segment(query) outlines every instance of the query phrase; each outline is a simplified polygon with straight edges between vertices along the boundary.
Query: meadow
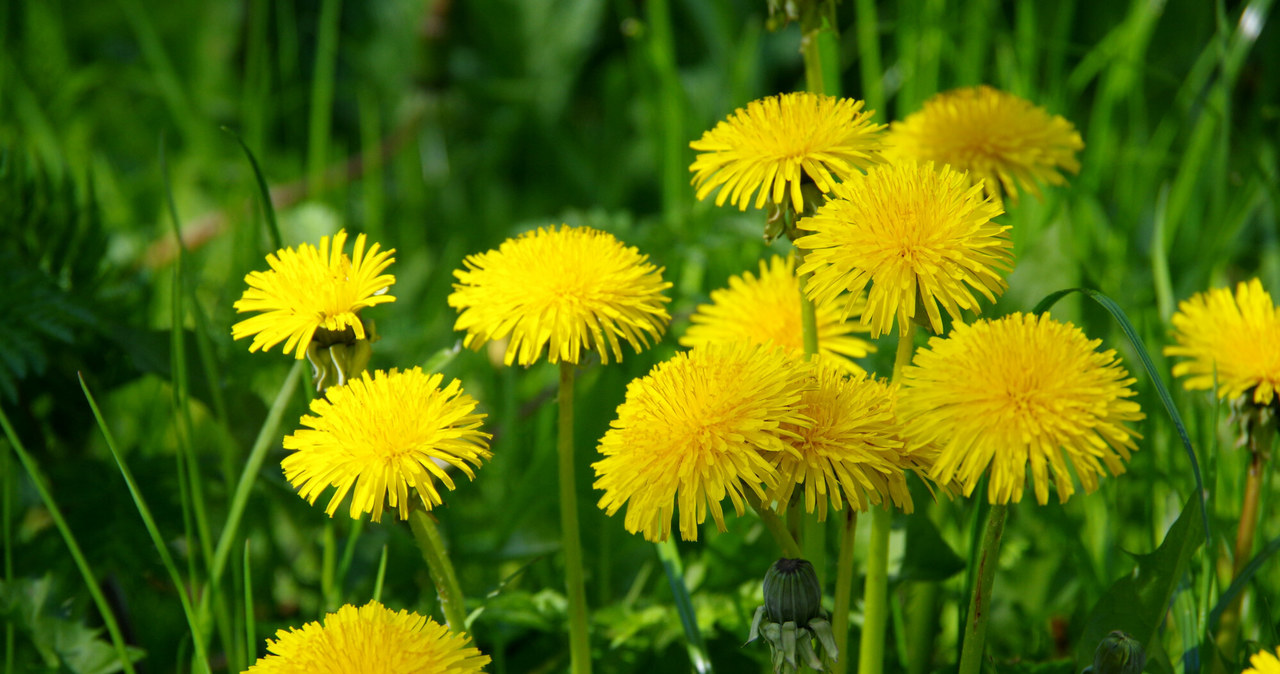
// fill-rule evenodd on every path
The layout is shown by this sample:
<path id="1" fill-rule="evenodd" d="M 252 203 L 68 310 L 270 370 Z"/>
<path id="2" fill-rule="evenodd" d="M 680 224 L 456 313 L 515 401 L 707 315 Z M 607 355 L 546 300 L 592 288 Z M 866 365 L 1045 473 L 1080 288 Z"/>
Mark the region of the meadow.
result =
<path id="1" fill-rule="evenodd" d="M 1188 389 L 1169 354 L 1182 301 L 1253 279 L 1280 299 L 1280 37 L 1269 0 L 1087 2 L 670 0 L 266 1 L 182 3 L 48 1 L 0 6 L 0 490 L 4 569 L 0 589 L 4 672 L 243 672 L 277 633 L 374 600 L 465 632 L 495 673 L 774 672 L 769 645 L 748 641 L 767 570 L 796 547 L 814 565 L 826 610 L 848 638 L 830 672 L 977 672 L 961 663 L 974 587 L 995 574 L 978 667 L 987 672 L 1074 674 L 1094 663 L 1095 650 L 1113 629 L 1133 636 L 1151 673 L 1242 672 L 1252 654 L 1280 648 L 1280 509 L 1275 506 L 1275 399 Z M 1001 201 L 1012 266 L 995 301 L 941 319 L 944 326 L 1046 310 L 1116 352 L 1144 418 L 1128 422 L 1136 451 L 1087 494 L 1073 465 L 1074 495 L 1037 502 L 1032 475 L 1020 503 L 1009 503 L 998 553 L 982 556 L 991 506 L 986 477 L 968 496 L 911 473 L 904 478 L 915 512 L 873 506 L 849 518 L 851 502 L 819 522 L 796 499 L 780 519 L 765 500 L 701 522 L 692 541 L 668 495 L 665 538 L 624 523 L 628 505 L 609 516 L 597 463 L 632 383 L 690 352 L 680 343 L 719 288 L 794 248 L 787 236 L 764 236 L 768 211 L 698 197 L 693 142 L 754 100 L 809 89 L 863 101 L 875 125 L 904 121 L 938 93 L 987 84 L 1070 122 L 1084 143 L 1062 185 L 1034 179 Z M 269 253 L 334 240 L 340 230 L 393 250 L 391 301 L 360 309 L 368 371 L 421 368 L 473 397 L 489 453 L 426 513 L 348 516 L 350 496 L 327 517 L 331 488 L 309 504 L 280 468 L 324 384 L 293 349 L 232 338 L 250 273 L 267 271 Z M 554 363 L 553 351 L 504 363 L 505 344 L 457 329 L 466 261 L 535 230 L 564 226 L 605 231 L 661 271 L 664 319 L 649 338 Z M 856 366 L 886 380 L 934 336 L 927 326 L 878 334 Z M 1280 385 L 1280 323 L 1270 298 L 1273 341 L 1246 345 L 1271 385 Z M 581 549 L 564 544 L 562 502 L 573 497 Z"/>

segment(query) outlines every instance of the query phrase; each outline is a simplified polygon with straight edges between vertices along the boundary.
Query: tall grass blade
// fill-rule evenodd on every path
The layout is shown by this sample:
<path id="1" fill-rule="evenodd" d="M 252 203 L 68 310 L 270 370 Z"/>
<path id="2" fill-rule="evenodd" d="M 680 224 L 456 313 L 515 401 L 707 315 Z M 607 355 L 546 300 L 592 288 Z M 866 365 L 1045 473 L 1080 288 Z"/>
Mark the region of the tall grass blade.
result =
<path id="1" fill-rule="evenodd" d="M 250 148 L 242 138 L 232 130 L 226 127 L 222 127 L 224 131 L 233 136 L 241 147 L 253 170 L 259 191 L 259 196 L 268 233 L 274 250 L 280 250 L 284 247 L 278 224 L 269 186 L 265 178 L 258 161 Z"/>
<path id="2" fill-rule="evenodd" d="M 242 561 L 244 582 L 243 604 L 244 610 L 244 623 L 246 640 L 245 657 L 242 661 L 244 669 L 250 668 L 256 661 L 256 645 L 257 641 L 254 608 L 251 566 L 251 550 L 250 541 L 246 539 L 244 544 Z"/>
<path id="3" fill-rule="evenodd" d="M 686 646 L 691 661 L 698 674 L 707 674 L 713 671 L 711 660 L 708 656 L 705 643 L 697 623 L 696 614 L 684 579 L 683 568 L 675 542 L 672 537 L 654 545 L 667 577 L 675 602 L 676 607 L 686 639 Z"/>

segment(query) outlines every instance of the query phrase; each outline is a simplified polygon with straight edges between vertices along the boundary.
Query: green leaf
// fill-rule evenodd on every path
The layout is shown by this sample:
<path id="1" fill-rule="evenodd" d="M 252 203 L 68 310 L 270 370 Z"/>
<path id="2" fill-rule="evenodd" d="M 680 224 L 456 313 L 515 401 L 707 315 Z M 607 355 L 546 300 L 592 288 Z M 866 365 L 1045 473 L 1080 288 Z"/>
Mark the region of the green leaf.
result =
<path id="1" fill-rule="evenodd" d="M 1076 647 L 1076 661 L 1079 669 L 1092 663 L 1096 645 L 1113 630 L 1123 630 L 1142 642 L 1148 656 L 1148 667 L 1151 671 L 1166 672 L 1173 671 L 1158 636 L 1175 590 L 1186 572 L 1191 558 L 1203 540 L 1197 497 L 1193 496 L 1186 503 L 1178 519 L 1169 530 L 1160 546 L 1152 554 L 1134 554 L 1137 564 L 1135 570 L 1114 582 L 1091 611 Z"/>
<path id="2" fill-rule="evenodd" d="M 39 579 L 20 579 L 8 584 L 0 580 L 0 614 L 12 620 L 21 634 L 27 638 L 46 668 L 72 671 L 76 674 L 107 674 L 120 671 L 124 668 L 113 645 L 102 637 L 103 630 L 88 627 L 80 620 L 62 616 L 54 603 L 49 601 L 54 580 L 49 575 Z M 129 647 L 126 652 L 133 663 L 145 654 L 141 649 Z"/>

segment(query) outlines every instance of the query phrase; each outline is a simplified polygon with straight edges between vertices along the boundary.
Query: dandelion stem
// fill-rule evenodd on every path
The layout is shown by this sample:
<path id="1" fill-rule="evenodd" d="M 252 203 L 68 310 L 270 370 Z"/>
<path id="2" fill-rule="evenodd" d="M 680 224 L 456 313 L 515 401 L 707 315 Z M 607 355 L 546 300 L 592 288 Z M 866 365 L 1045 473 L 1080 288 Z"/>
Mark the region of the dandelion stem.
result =
<path id="1" fill-rule="evenodd" d="M 420 507 L 413 507 L 410 511 L 410 523 L 412 531 L 427 563 L 432 580 L 436 586 L 447 627 L 455 632 L 466 631 L 466 613 L 464 596 L 438 528 L 432 516 Z"/>
<path id="2" fill-rule="evenodd" d="M 848 654 L 849 610 L 853 581 L 853 565 L 854 545 L 857 517 L 857 511 L 850 505 L 843 514 L 843 522 L 840 532 L 840 545 L 838 557 L 832 621 L 833 631 L 838 655 L 831 668 L 832 674 L 844 674 L 847 670 Z"/>
<path id="3" fill-rule="evenodd" d="M 744 495 L 749 503 L 756 511 L 766 528 L 774 538 L 779 547 L 783 557 L 797 559 L 803 559 L 803 552 L 797 542 L 791 534 L 784 519 L 767 504 L 761 503 L 754 493 L 746 491 Z"/>
<path id="4" fill-rule="evenodd" d="M 1234 551 L 1232 579 L 1238 578 L 1252 557 L 1266 457 L 1269 451 L 1275 431 L 1275 420 L 1266 417 L 1266 413 L 1256 410 L 1245 419 L 1245 436 L 1251 456 L 1248 469 Z M 1241 590 L 1224 611 L 1220 619 L 1217 643 L 1220 652 L 1229 660 L 1234 660 L 1240 634 L 1241 609 L 1245 592 Z"/>
<path id="5" fill-rule="evenodd" d="M 569 618 L 571 669 L 572 674 L 590 674 L 591 664 L 584 576 L 579 528 L 574 460 L 574 427 L 573 408 L 574 386 L 574 364 L 561 361 L 559 375 L 558 454 L 562 542 L 565 557 L 567 594 L 569 601 Z"/>
<path id="6" fill-rule="evenodd" d="M 964 638 L 958 674 L 978 674 L 981 669 L 990 599 L 998 557 L 1000 541 L 1007 513 L 1007 504 L 992 504 L 978 559 L 977 579 L 974 586 L 964 627 Z"/>

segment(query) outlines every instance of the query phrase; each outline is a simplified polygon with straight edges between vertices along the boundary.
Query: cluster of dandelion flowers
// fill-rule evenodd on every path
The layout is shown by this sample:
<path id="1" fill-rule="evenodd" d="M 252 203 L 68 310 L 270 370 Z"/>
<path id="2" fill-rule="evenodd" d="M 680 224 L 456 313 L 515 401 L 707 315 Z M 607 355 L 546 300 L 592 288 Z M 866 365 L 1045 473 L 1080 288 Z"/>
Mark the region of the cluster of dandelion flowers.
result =
<path id="1" fill-rule="evenodd" d="M 938 334 L 942 331 L 939 303 L 954 320 L 960 318 L 960 309 L 981 311 L 973 289 L 992 301 L 1008 287 L 1001 273 L 1012 269 L 1012 246 L 1007 227 L 991 220 L 1003 212 L 998 202 L 983 196 L 980 187 L 970 187 L 965 176 L 945 166 L 938 168 L 931 163 L 906 162 L 881 166 L 864 175 L 856 175 L 833 189 L 834 197 L 813 215 L 799 220 L 796 227 L 812 233 L 795 240 L 796 246 L 808 251 L 799 274 L 813 274 L 806 282 L 806 294 L 817 305 L 827 304 L 848 291 L 844 313 L 849 314 L 858 306 L 855 301 L 870 284 L 860 321 L 870 326 L 872 339 L 891 331 L 895 316 L 902 332 L 918 314 L 917 299 L 922 303 L 930 327 Z"/>
<path id="2" fill-rule="evenodd" d="M 1280 674 L 1280 648 L 1273 652 L 1264 650 L 1253 655 L 1250 659 L 1250 668 L 1246 669 L 1242 674 Z"/>
<path id="3" fill-rule="evenodd" d="M 1172 319 L 1176 344 L 1165 347 L 1164 354 L 1185 358 L 1173 367 L 1173 375 L 1185 378 L 1184 387 L 1189 390 L 1210 390 L 1216 375 L 1219 398 L 1237 399 L 1252 391 L 1251 402 L 1260 405 L 1270 405 L 1280 389 L 1280 310 L 1257 278 L 1238 284 L 1234 295 L 1226 288 L 1214 289 L 1182 302 Z"/>
<path id="4" fill-rule="evenodd" d="M 311 414 L 301 417 L 302 428 L 284 439 L 283 448 L 294 451 L 281 462 L 286 477 L 311 504 L 330 485 L 337 488 L 325 511 L 332 516 L 345 496 L 351 491 L 350 517 L 357 519 L 369 512 L 374 521 L 380 521 L 385 502 L 404 519 L 408 519 L 410 489 L 414 490 L 427 511 L 443 502 L 435 483 L 436 479 L 451 490 L 456 486 L 442 464 L 454 467 L 474 480 L 474 469 L 491 456 L 488 446 L 489 434 L 479 431 L 484 414 L 474 413 L 478 402 L 463 392 L 457 379 L 441 389 L 441 374 L 428 375 L 416 366 L 413 370 L 366 373 L 344 385 L 328 388 L 325 399 L 311 401 Z"/>
<path id="5" fill-rule="evenodd" d="M 888 387 L 864 376 L 849 376 L 824 361 L 816 364 L 810 376 L 810 384 L 803 389 L 799 404 L 811 423 L 789 428 L 788 442 L 796 453 L 777 452 L 772 455 L 779 474 L 777 485 L 767 496 L 786 507 L 797 485 L 803 484 L 804 509 L 809 512 L 817 511 L 819 522 L 826 519 L 828 498 L 833 509 L 840 510 L 846 499 L 855 510 L 864 511 L 870 506 L 890 501 L 907 512 L 913 511 L 905 480 L 903 446 L 894 414 L 894 401 Z"/>
<path id="6" fill-rule="evenodd" d="M 956 324 L 947 338 L 931 337 L 928 346 L 918 350 L 912 365 L 903 370 L 903 389 L 898 408 L 903 431 L 914 444 L 936 443 L 941 448 L 929 476 L 940 483 L 958 481 L 968 496 L 984 473 L 990 473 L 988 500 L 995 505 L 1021 501 L 1029 465 L 1037 502 L 1047 504 L 1050 472 L 1060 501 L 1065 502 L 1074 491 L 1070 470 L 1074 470 L 1087 493 L 1095 490 L 1105 469 L 1116 475 L 1122 473 L 1139 435 L 1124 424 L 1144 418 L 1130 387 L 1133 382 L 1113 351 L 1098 352 L 1099 340 L 1089 340 L 1076 325 L 1054 321 L 1049 315 L 1014 314 L 998 319 Z"/>
<path id="7" fill-rule="evenodd" d="M 1080 166 L 1075 154 L 1083 149 L 1083 139 L 1070 122 L 1014 95 L 984 85 L 940 93 L 926 101 L 922 109 L 900 122 L 894 122 L 885 137 L 886 154 L 898 158 L 947 164 L 970 175 L 974 182 L 982 181 L 990 195 L 999 196 L 1001 188 L 1012 200 L 1017 201 L 1019 187 L 1040 197 L 1039 182 L 1057 185 L 1066 183 L 1060 170 L 1078 173 Z"/>
<path id="8" fill-rule="evenodd" d="M 457 281 L 447 303 L 460 311 L 454 330 L 466 331 L 464 345 L 478 349 L 483 343 L 510 337 L 504 359 L 506 364 L 532 365 L 546 350 L 549 362 L 579 363 L 584 350 L 598 351 L 603 362 L 622 359 L 621 341 L 627 342 L 638 352 L 660 338 L 671 318 L 664 305 L 671 300 L 661 293 L 672 285 L 661 278 L 662 269 L 654 266 L 636 248 L 625 246 L 610 234 L 589 227 L 541 228 L 506 241 L 497 249 L 465 258 L 465 269 L 453 271 Z"/>
<path id="9" fill-rule="evenodd" d="M 683 346 L 694 348 L 712 343 L 742 341 L 780 346 L 794 353 L 803 353 L 803 341 L 799 277 L 795 273 L 795 258 L 775 255 L 767 261 L 760 261 L 758 278 L 747 272 L 729 279 L 729 287 L 712 291 L 710 304 L 699 305 L 691 317 L 692 324 L 678 342 Z M 850 359 L 865 357 L 876 346 L 854 335 L 868 330 L 859 323 L 848 319 L 859 315 L 862 306 L 856 301 L 850 317 L 842 316 L 843 304 L 838 301 L 829 301 L 815 307 L 819 352 L 848 371 L 858 373 L 865 371 Z"/>
<path id="10" fill-rule="evenodd" d="M 594 487 L 605 492 L 597 504 L 611 516 L 626 503 L 625 528 L 632 533 L 641 532 L 649 541 L 665 541 L 670 534 L 672 516 L 678 507 L 680 534 L 686 540 L 696 540 L 698 527 L 709 513 L 720 530 L 726 530 L 721 503 L 727 494 L 739 516 L 744 512 L 744 489 L 750 489 L 758 499 L 765 497 L 765 488 L 776 485 L 776 471 L 767 454 L 797 451 L 788 444 L 798 430 L 812 423 L 798 408 L 809 364 L 789 358 L 780 348 L 737 342 L 713 344 L 678 354 L 628 385 L 625 400 L 597 448 L 605 458 L 593 464 L 597 478 Z"/>
<path id="11" fill-rule="evenodd" d="M 769 97 L 749 103 L 745 109 L 740 108 L 690 145 L 698 154 L 690 168 L 698 199 L 703 199 L 719 187 L 715 203 L 720 206 L 727 200 L 745 211 L 755 193 L 755 209 L 764 208 L 767 202 L 782 204 L 788 195 L 797 214 L 804 211 L 801 183 L 807 177 L 823 193 L 829 192 L 834 184 L 880 161 L 881 131 L 886 127 L 870 122 L 874 111 L 865 111 L 863 101 L 800 92 Z"/>
<path id="12" fill-rule="evenodd" d="M 310 622 L 299 628 L 279 629 L 274 640 L 268 639 L 267 654 L 247 670 L 245 674 L 299 674 L 303 673 L 362 674 L 397 674 L 407 672 L 430 672 L 434 674 L 471 674 L 482 672 L 491 659 L 470 645 L 468 635 L 454 632 L 426 617 L 405 610 L 393 611 L 374 601 L 358 608 L 349 604 L 325 616 L 323 622 Z"/>
<path id="13" fill-rule="evenodd" d="M 236 340 L 253 335 L 250 351 L 267 350 L 284 340 L 284 352 L 295 352 L 297 360 L 303 358 L 310 343 L 318 330 L 336 333 L 351 330 L 355 339 L 365 339 L 365 330 L 358 315 L 359 309 L 395 301 L 386 291 L 395 282 L 394 276 L 383 273 L 393 261 L 394 249 L 379 252 L 379 244 L 373 243 L 366 252 L 366 235 L 358 234 L 350 258 L 344 251 L 347 235 L 343 230 L 332 237 L 322 237 L 319 248 L 306 244 L 280 250 L 266 257 L 271 270 L 251 272 L 244 278 L 249 287 L 233 306 L 239 312 L 259 312 L 259 314 L 236 323 L 231 330 Z"/>

